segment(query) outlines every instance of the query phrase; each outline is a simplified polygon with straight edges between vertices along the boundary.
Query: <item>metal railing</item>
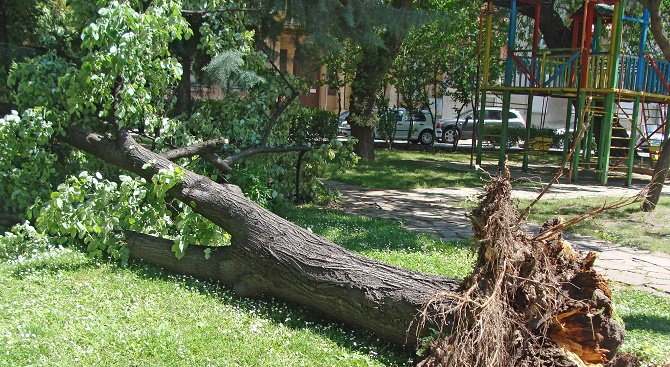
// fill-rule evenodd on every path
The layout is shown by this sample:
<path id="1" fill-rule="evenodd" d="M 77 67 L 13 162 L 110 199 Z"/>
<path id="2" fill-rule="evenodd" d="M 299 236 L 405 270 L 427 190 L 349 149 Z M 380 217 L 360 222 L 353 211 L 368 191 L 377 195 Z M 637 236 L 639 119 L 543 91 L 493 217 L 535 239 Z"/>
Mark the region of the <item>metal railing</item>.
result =
<path id="1" fill-rule="evenodd" d="M 569 50 L 551 51 L 533 55 L 528 51 L 518 51 L 510 53 L 512 78 L 508 87 L 521 88 L 576 88 L 579 78 L 580 52 L 573 52 Z M 640 60 L 637 56 L 621 55 L 618 61 L 618 80 L 614 88 L 633 91 L 640 91 L 653 94 L 670 95 L 670 62 L 655 60 L 647 55 L 642 60 L 642 73 L 638 72 L 640 65 Z M 587 63 L 588 70 L 584 87 L 592 89 L 608 89 L 612 86 L 610 82 L 610 62 L 609 55 L 605 53 L 596 53 L 589 55 Z"/>

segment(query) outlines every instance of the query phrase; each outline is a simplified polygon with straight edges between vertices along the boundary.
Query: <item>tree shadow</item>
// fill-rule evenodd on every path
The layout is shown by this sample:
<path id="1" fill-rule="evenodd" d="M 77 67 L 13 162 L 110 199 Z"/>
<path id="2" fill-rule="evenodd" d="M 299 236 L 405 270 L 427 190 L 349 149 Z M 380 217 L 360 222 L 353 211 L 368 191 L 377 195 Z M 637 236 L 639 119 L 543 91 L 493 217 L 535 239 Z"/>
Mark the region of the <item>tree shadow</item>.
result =
<path id="1" fill-rule="evenodd" d="M 296 330 L 309 330 L 309 332 L 331 340 L 339 346 L 350 351 L 368 355 L 386 365 L 407 365 L 409 361 L 414 363 L 415 353 L 406 347 L 382 340 L 367 330 L 347 325 L 339 321 L 331 319 L 317 312 L 308 309 L 303 306 L 268 297 L 243 298 L 236 295 L 232 289 L 213 280 L 205 280 L 173 273 L 149 264 L 133 261 L 128 268 L 143 279 L 152 281 L 179 282 L 186 288 L 195 291 L 204 296 L 214 299 L 223 305 L 229 306 L 268 320 L 276 325 L 281 325 Z"/>
<path id="2" fill-rule="evenodd" d="M 263 318 L 276 325 L 282 325 L 297 331 L 306 329 L 311 333 L 330 340 L 340 347 L 352 352 L 370 356 L 386 365 L 407 365 L 415 356 L 413 351 L 398 345 L 381 340 L 369 331 L 347 325 L 301 306 L 266 297 L 252 298 L 243 298 L 236 295 L 233 290 L 213 280 L 205 280 L 177 274 L 152 265 L 132 260 L 126 268 L 119 266 L 109 268 L 113 272 L 131 271 L 140 279 L 159 282 L 179 283 L 182 287 L 214 300 L 222 305 L 234 308 L 246 313 Z M 26 260 L 3 264 L 9 276 L 21 280 L 38 273 L 54 274 L 96 267 L 96 262 L 77 250 L 51 254 L 47 254 Z"/>
<path id="3" fill-rule="evenodd" d="M 29 258 L 12 262 L 7 265 L 10 270 L 11 276 L 16 279 L 23 279 L 32 274 L 39 272 L 54 274 L 64 271 L 73 271 L 94 266 L 92 260 L 86 257 L 77 250 L 64 250 L 55 250 L 38 253 Z"/>
<path id="4" fill-rule="evenodd" d="M 280 211 L 281 216 L 303 227 L 308 228 L 317 234 L 330 238 L 335 242 L 344 247 L 353 251 L 364 251 L 372 249 L 389 250 L 395 250 L 407 252 L 420 252 L 429 249 L 451 251 L 459 251 L 472 248 L 467 240 L 445 242 L 426 234 L 421 234 L 402 228 L 402 222 L 397 219 L 376 218 L 351 215 L 338 210 L 321 208 L 312 206 L 304 206 L 297 208 L 285 208 Z"/>
<path id="5" fill-rule="evenodd" d="M 627 330 L 635 329 L 640 330 L 649 331 L 670 336 L 670 316 L 648 315 L 644 314 L 634 313 L 622 317 L 626 326 Z"/>

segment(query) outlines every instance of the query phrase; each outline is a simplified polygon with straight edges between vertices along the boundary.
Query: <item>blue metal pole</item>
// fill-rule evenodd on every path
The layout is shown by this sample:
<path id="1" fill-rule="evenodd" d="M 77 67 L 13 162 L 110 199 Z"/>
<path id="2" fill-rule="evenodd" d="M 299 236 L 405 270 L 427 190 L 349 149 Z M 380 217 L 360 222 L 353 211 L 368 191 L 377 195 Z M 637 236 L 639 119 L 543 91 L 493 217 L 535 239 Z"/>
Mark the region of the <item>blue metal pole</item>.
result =
<path id="1" fill-rule="evenodd" d="M 506 64 L 504 86 L 511 86 L 512 79 L 513 75 L 513 60 L 511 54 L 515 47 L 515 39 L 517 15 L 517 0 L 510 0 L 510 21 L 508 37 L 507 50 L 507 55 Z"/>
<path id="2" fill-rule="evenodd" d="M 640 41 L 638 57 L 637 73 L 636 82 L 636 91 L 642 91 L 644 84 L 644 74 L 645 62 L 644 53 L 646 48 L 646 44 L 648 35 L 648 31 L 650 20 L 650 14 L 649 10 L 645 7 L 643 18 L 642 29 L 640 37 Z"/>

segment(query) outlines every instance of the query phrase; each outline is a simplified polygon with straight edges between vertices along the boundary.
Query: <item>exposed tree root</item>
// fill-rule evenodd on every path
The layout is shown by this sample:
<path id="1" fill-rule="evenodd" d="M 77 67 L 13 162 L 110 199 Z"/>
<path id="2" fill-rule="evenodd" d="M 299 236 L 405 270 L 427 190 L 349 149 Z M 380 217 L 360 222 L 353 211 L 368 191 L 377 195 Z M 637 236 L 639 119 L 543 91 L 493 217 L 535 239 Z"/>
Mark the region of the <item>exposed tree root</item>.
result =
<path id="1" fill-rule="evenodd" d="M 519 220 L 519 214 L 511 197 L 511 187 L 508 170 L 500 176 L 492 178 L 480 200 L 480 205 L 470 215 L 473 226 L 474 239 L 480 246 L 476 266 L 472 274 L 464 280 L 458 292 L 442 292 L 426 304 L 419 324 L 442 324 L 441 337 L 430 344 L 427 356 L 419 365 L 423 367 L 442 366 L 594 366 L 606 364 L 612 359 L 623 338 L 623 327 L 612 319 L 611 293 L 604 278 L 593 269 L 596 253 L 590 252 L 583 257 L 561 238 L 563 226 L 558 218 L 546 223 L 538 236 L 533 236 L 526 232 Z"/>

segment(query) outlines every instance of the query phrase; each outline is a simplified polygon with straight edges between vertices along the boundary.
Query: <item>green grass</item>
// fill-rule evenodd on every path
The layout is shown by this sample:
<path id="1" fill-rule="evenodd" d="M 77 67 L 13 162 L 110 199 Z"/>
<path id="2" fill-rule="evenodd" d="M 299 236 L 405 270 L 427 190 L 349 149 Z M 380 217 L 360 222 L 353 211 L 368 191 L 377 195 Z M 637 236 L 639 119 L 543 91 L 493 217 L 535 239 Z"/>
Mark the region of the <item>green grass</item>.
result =
<path id="1" fill-rule="evenodd" d="M 450 162 L 458 162 L 465 163 L 466 158 L 469 163 L 469 155 L 462 154 L 435 152 L 425 152 L 376 150 L 376 161 L 370 162 L 359 162 L 355 168 L 333 173 L 327 178 L 372 189 L 408 189 L 438 187 L 477 187 L 483 185 L 483 174 L 462 164 L 458 165 L 451 164 Z"/>
<path id="2" fill-rule="evenodd" d="M 456 152 L 434 149 L 428 149 L 423 151 L 407 150 L 389 150 L 377 149 L 375 153 L 376 160 L 372 162 L 359 162 L 354 168 L 342 171 L 332 172 L 327 178 L 372 189 L 406 189 L 448 187 L 483 187 L 486 174 L 481 171 L 469 167 L 470 161 L 470 154 L 462 151 Z M 493 173 L 497 172 L 498 152 L 486 151 L 482 157 L 483 164 Z M 535 164 L 548 164 L 557 165 L 561 159 L 561 155 L 543 155 L 531 157 L 531 162 Z M 528 175 L 520 171 L 523 156 L 519 154 L 509 155 L 510 165 L 513 169 L 513 177 Z M 528 183 L 523 182 L 516 184 L 527 185 Z"/>
<path id="3" fill-rule="evenodd" d="M 632 353 L 642 359 L 660 366 L 670 354 L 670 298 L 662 298 L 654 296 L 646 292 L 640 291 L 627 287 L 614 287 L 614 298 L 616 314 L 624 321 L 626 328 L 626 340 L 620 351 Z"/>
<path id="4" fill-rule="evenodd" d="M 366 331 L 354 330 L 335 323 L 325 323 L 301 308 L 278 302 L 240 299 L 224 287 L 186 277 L 170 275 L 146 265 L 134 265 L 127 268 L 86 258 L 79 252 L 68 250 L 42 254 L 36 258 L 0 264 L 0 366 L 72 366 L 76 365 L 139 366 L 412 366 L 414 354 L 383 342 Z M 284 215 L 364 255 L 408 268 L 457 278 L 467 275 L 474 258 L 470 250 L 462 245 L 444 243 L 403 229 L 398 222 L 358 217 L 307 207 L 284 209 Z"/>
<path id="5" fill-rule="evenodd" d="M 444 242 L 427 235 L 405 230 L 401 226 L 399 222 L 382 219 L 348 215 L 341 212 L 309 206 L 298 208 L 283 208 L 280 213 L 285 218 L 303 227 L 308 228 L 340 245 L 367 257 L 412 270 L 447 276 L 453 279 L 460 279 L 464 277 L 471 271 L 474 260 L 474 253 L 471 247 L 463 243 L 453 242 Z"/>
<path id="6" fill-rule="evenodd" d="M 14 262 L 0 262 L 0 366 L 208 366 L 409 366 L 416 362 L 412 351 L 402 351 L 367 332 L 320 320 L 306 310 L 277 301 L 240 299 L 225 287 L 187 277 L 172 275 L 149 266 L 136 264 L 124 269 L 113 263 L 88 259 L 77 251 L 61 250 Z M 406 268 L 460 278 L 470 271 L 474 258 L 470 247 L 459 243 L 446 243 L 403 229 L 398 221 L 353 216 L 334 211 L 307 206 L 299 208 L 282 208 L 281 215 L 363 255 Z M 619 314 L 631 332 L 624 349 L 655 362 L 664 358 L 669 344 L 668 317 L 670 310 L 667 300 L 625 288 L 615 288 Z"/>
<path id="7" fill-rule="evenodd" d="M 670 204 L 670 197 L 662 197 L 655 211 L 646 214 L 640 210 L 639 203 L 615 210 L 606 211 L 591 220 L 584 221 L 572 227 L 570 231 L 610 241 L 619 244 L 649 250 L 670 253 Z M 580 199 L 565 199 L 543 200 L 535 205 L 529 216 L 530 221 L 540 224 L 553 217 L 560 216 L 567 218 L 573 217 L 581 214 L 592 208 L 600 206 L 606 201 L 611 203 L 618 198 L 595 198 L 587 200 Z M 525 207 L 528 201 L 523 201 L 521 207 Z"/>
<path id="8" fill-rule="evenodd" d="M 239 299 L 229 290 L 215 284 L 167 274 L 148 266 L 133 266 L 123 269 L 114 264 L 99 263 L 86 258 L 78 252 L 65 252 L 42 259 L 0 265 L 0 355 L 0 366 L 243 366 L 363 366 L 385 366 L 406 365 L 411 356 L 398 351 L 365 332 L 351 330 L 335 324 L 318 323 L 306 311 L 277 302 Z"/>

